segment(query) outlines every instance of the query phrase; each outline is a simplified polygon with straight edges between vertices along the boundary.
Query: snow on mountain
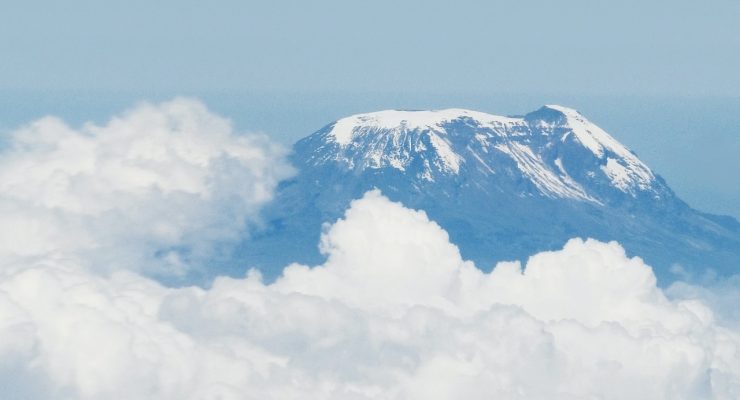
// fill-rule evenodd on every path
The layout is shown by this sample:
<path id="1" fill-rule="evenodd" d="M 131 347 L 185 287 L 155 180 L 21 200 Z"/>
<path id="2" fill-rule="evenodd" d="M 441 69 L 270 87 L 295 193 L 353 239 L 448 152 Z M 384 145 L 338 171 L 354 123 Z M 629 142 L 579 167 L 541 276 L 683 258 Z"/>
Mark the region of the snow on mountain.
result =
<path id="1" fill-rule="evenodd" d="M 656 180 L 652 171 L 629 150 L 602 129 L 588 120 L 575 110 L 557 105 L 549 105 L 542 108 L 546 110 L 552 110 L 561 114 L 554 122 L 539 120 L 537 126 L 543 133 L 554 132 L 560 130 L 565 132 L 561 135 L 561 141 L 566 141 L 571 134 L 585 147 L 589 149 L 598 159 L 602 160 L 606 159 L 606 164 L 601 166 L 602 171 L 609 177 L 614 186 L 623 191 L 633 193 L 634 189 L 645 190 Z"/>
<path id="2" fill-rule="evenodd" d="M 452 121 L 464 118 L 468 118 L 483 123 L 491 124 L 488 127 L 493 127 L 497 124 L 521 122 L 516 118 L 507 118 L 479 112 L 462 109 L 447 109 L 443 110 L 427 110 L 415 111 L 389 110 L 355 115 L 337 120 L 328 134 L 342 145 L 347 145 L 358 136 L 374 132 L 384 132 L 396 135 L 415 130 L 429 130 L 443 133 L 443 124 Z"/>
<path id="3" fill-rule="evenodd" d="M 500 168 L 507 169 L 509 164 L 502 156 L 515 164 L 519 174 L 525 177 L 545 196 L 579 199 L 599 203 L 599 196 L 584 189 L 593 181 L 608 180 L 614 188 L 635 197 L 641 192 L 649 191 L 656 178 L 651 170 L 626 148 L 575 110 L 560 106 L 546 106 L 536 112 L 523 117 L 507 117 L 460 109 L 449 109 L 433 111 L 406 111 L 390 110 L 356 115 L 341 119 L 319 131 L 318 135 L 326 143 L 313 157 L 314 165 L 330 162 L 338 163 L 351 170 L 391 168 L 414 173 L 417 178 L 432 182 L 441 177 L 460 174 L 467 169 L 476 169 L 484 175 L 495 175 Z M 597 168 L 590 169 L 587 181 L 580 181 L 568 172 L 568 167 L 561 157 L 552 158 L 553 150 L 569 144 L 577 143 L 598 161 Z"/>

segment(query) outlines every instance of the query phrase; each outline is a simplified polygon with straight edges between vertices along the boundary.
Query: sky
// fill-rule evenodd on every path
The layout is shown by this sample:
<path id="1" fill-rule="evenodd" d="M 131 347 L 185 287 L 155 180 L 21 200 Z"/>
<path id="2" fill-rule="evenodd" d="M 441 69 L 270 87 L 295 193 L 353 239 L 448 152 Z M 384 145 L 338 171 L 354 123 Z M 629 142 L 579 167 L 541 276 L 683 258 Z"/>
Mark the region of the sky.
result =
<path id="1" fill-rule="evenodd" d="M 522 114 L 549 102 L 574 107 L 638 153 L 655 170 L 688 202 L 699 209 L 740 217 L 740 189 L 735 174 L 740 168 L 740 73 L 740 3 L 733 1 L 630 1 L 618 2 L 596 1 L 321 1 L 317 2 L 173 1 L 133 1 L 122 2 L 70 1 L 29 1 L 4 4 L 0 19 L 0 128 L 6 131 L 44 115 L 54 114 L 74 123 L 103 120 L 141 100 L 163 100 L 182 95 L 199 98 L 217 112 L 232 119 L 241 131 L 263 131 L 286 145 L 347 114 L 391 108 L 409 109 L 463 107 L 499 114 Z"/>

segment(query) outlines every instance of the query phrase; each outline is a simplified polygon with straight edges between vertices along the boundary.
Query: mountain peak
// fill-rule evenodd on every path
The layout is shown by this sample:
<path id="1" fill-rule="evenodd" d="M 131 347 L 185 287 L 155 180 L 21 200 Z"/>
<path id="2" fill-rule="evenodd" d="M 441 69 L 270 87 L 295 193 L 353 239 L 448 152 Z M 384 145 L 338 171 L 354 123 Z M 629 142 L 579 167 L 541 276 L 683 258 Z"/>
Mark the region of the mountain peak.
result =
<path id="1" fill-rule="evenodd" d="M 541 109 L 551 110 L 551 111 L 559 113 L 567 117 L 583 116 L 577 109 L 555 104 L 549 104 L 541 107 Z"/>
<path id="2" fill-rule="evenodd" d="M 549 105 L 545 105 L 536 110 L 529 113 L 524 116 L 524 119 L 530 121 L 539 120 L 551 122 L 564 121 L 568 118 L 574 118 L 580 116 L 582 117 L 581 113 L 574 109 L 560 105 L 550 104 Z"/>
<path id="3" fill-rule="evenodd" d="M 638 161 L 632 152 L 602 129 L 585 118 L 581 113 L 574 109 L 557 105 L 546 105 L 535 111 L 525 115 L 524 119 L 530 123 L 537 126 L 541 129 L 548 130 L 567 130 L 564 139 L 566 139 L 568 134 L 572 133 L 581 144 L 593 152 L 594 155 L 600 158 L 604 158 L 607 152 L 613 153 L 622 158 Z"/>
<path id="4" fill-rule="evenodd" d="M 356 173 L 368 170 L 395 170 L 413 177 L 417 183 L 453 179 L 470 180 L 474 175 L 476 184 L 489 186 L 495 180 L 498 190 L 528 180 L 534 187 L 514 189 L 526 193 L 599 202 L 613 190 L 634 197 L 641 195 L 658 196 L 654 190 L 655 177 L 651 170 L 624 146 L 603 130 L 574 109 L 558 105 L 547 105 L 521 117 L 507 117 L 458 108 L 435 110 L 388 110 L 354 115 L 335 121 L 300 143 L 314 149 L 306 152 L 312 156 L 304 161 L 312 164 L 337 163 Z"/>

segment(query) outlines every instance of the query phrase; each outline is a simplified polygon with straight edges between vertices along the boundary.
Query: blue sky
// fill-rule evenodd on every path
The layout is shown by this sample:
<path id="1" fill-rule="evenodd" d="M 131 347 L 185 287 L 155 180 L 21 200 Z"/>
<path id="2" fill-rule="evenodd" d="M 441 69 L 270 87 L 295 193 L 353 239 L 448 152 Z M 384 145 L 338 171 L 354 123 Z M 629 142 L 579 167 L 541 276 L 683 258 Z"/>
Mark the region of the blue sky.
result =
<path id="1" fill-rule="evenodd" d="M 187 95 L 201 97 L 215 110 L 233 118 L 241 129 L 262 130 L 288 143 L 345 114 L 384 108 L 416 108 L 467 107 L 495 113 L 524 113 L 548 102 L 574 106 L 632 148 L 693 205 L 704 210 L 740 216 L 740 185 L 736 184 L 740 144 L 740 3 L 733 1 L 620 1 L 463 1 L 449 2 L 419 1 L 340 1 L 298 2 L 191 1 L 63 2 L 26 1 L 3 5 L 0 21 L 0 127 L 7 129 L 43 114 L 55 113 L 74 122 L 102 119 L 138 100 Z"/>

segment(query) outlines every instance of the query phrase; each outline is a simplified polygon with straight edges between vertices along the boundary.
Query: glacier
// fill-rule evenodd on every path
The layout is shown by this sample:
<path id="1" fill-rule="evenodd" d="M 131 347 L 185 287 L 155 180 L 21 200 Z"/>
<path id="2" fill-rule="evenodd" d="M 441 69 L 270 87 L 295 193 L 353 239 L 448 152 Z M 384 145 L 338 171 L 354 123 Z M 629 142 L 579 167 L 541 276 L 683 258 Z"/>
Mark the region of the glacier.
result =
<path id="1" fill-rule="evenodd" d="M 637 255 L 653 266 L 662 285 L 678 277 L 699 279 L 734 274 L 740 266 L 740 222 L 730 217 L 713 215 L 694 210 L 677 196 L 663 179 L 626 147 L 574 109 L 556 105 L 548 105 L 522 116 L 500 116 L 464 109 L 424 110 L 389 110 L 349 116 L 329 124 L 294 144 L 291 161 L 299 173 L 279 186 L 275 199 L 264 210 L 262 223 L 252 229 L 253 235 L 239 247 L 237 258 L 250 267 L 259 267 L 268 278 L 277 276 L 288 262 L 319 264 L 324 257 L 317 247 L 322 223 L 333 223 L 353 200 L 374 187 L 393 200 L 426 212 L 449 233 L 451 241 L 459 245 L 463 256 L 485 270 L 503 260 L 521 260 L 536 252 L 558 249 L 573 236 L 620 242 L 630 255 Z"/>

